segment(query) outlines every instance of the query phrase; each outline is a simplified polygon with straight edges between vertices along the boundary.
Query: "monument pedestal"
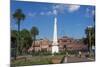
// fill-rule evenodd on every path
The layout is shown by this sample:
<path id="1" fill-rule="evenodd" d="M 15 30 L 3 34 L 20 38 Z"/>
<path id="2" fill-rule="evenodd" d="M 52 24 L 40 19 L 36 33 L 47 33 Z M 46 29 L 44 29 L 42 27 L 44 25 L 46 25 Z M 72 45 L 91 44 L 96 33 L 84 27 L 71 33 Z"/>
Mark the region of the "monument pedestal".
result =
<path id="1" fill-rule="evenodd" d="M 52 45 L 52 54 L 57 53 L 59 52 L 59 48 L 58 45 L 54 45 L 53 47 Z"/>

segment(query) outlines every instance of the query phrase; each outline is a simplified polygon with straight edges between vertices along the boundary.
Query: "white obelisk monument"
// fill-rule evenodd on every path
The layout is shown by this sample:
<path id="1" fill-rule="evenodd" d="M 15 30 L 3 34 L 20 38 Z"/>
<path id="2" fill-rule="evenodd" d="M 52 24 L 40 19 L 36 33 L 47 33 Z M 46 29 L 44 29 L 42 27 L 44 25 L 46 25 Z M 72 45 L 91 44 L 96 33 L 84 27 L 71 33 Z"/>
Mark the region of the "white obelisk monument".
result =
<path id="1" fill-rule="evenodd" d="M 55 16 L 54 21 L 54 30 L 53 37 L 52 50 L 52 54 L 60 52 L 59 51 L 58 43 L 57 36 L 57 18 Z"/>

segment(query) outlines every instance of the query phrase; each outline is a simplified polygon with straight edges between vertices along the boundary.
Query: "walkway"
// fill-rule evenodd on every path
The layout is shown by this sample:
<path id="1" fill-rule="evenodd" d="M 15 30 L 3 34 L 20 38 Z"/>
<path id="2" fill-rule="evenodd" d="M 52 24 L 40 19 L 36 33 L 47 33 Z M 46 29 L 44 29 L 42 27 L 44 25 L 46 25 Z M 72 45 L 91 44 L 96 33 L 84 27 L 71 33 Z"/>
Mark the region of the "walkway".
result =
<path id="1" fill-rule="evenodd" d="M 81 57 L 73 57 L 65 56 L 63 62 L 64 63 L 71 63 L 80 62 L 84 62 L 95 61 L 94 59 L 91 59 L 83 57 L 79 58 Z"/>

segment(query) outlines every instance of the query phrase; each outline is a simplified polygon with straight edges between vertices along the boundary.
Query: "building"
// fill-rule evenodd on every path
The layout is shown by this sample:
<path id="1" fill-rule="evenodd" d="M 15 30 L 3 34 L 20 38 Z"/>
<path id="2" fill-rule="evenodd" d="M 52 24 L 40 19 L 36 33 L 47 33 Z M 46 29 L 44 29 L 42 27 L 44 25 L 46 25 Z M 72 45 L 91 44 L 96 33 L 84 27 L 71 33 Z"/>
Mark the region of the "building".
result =
<path id="1" fill-rule="evenodd" d="M 69 51 L 84 51 L 88 49 L 87 45 L 85 45 L 81 42 L 77 40 L 70 38 L 66 36 L 64 36 L 58 39 L 58 45 L 59 43 L 58 47 L 59 45 L 59 51 L 64 51 L 65 49 Z M 35 41 L 35 46 L 33 42 L 32 45 L 33 46 L 35 47 L 32 47 L 28 50 L 30 51 L 35 50 L 36 52 L 41 51 L 52 51 L 52 42 L 54 42 L 47 39 L 40 39 Z"/>
<path id="2" fill-rule="evenodd" d="M 77 40 L 70 38 L 66 36 L 61 37 L 63 38 L 58 39 L 59 47 L 60 47 L 60 51 L 64 51 L 62 50 L 66 49 L 70 51 L 83 51 L 88 49 L 86 44 L 85 46 L 84 43 L 81 42 Z"/>

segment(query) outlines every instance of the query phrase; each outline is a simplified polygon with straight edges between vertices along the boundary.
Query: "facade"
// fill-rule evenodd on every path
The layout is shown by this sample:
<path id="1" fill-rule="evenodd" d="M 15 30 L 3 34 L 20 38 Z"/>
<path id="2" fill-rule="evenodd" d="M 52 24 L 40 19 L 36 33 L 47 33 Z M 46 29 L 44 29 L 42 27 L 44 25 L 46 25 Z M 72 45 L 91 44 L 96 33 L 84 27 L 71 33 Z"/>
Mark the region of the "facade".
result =
<path id="1" fill-rule="evenodd" d="M 62 50 L 66 49 L 70 51 L 78 51 L 87 50 L 88 49 L 87 45 L 86 45 L 83 43 L 77 40 L 70 38 L 69 38 L 66 36 L 63 37 L 59 39 L 58 38 L 59 43 L 60 51 L 64 51 Z"/>
<path id="2" fill-rule="evenodd" d="M 84 51 L 88 49 L 87 45 L 83 44 L 83 43 L 71 38 L 66 37 L 68 36 L 64 36 L 58 39 L 58 43 L 59 51 L 64 51 L 65 49 L 71 51 Z M 40 51 L 50 51 L 51 53 L 52 49 L 52 43 L 54 42 L 47 39 L 42 39 L 35 41 L 35 46 L 34 43 L 32 43 L 32 46 L 34 45 L 34 47 L 32 47 L 29 49 L 29 51 L 34 50 L 37 52 Z"/>

